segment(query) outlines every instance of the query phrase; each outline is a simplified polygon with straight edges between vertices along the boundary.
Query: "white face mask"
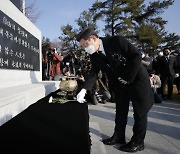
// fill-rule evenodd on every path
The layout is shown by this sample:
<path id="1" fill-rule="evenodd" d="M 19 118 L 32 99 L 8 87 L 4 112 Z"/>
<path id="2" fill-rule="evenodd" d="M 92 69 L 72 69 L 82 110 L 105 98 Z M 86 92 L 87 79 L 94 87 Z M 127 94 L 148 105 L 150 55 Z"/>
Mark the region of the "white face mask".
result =
<path id="1" fill-rule="evenodd" d="M 158 54 L 159 56 L 163 56 L 163 52 L 159 52 Z"/>
<path id="2" fill-rule="evenodd" d="M 142 58 L 146 57 L 145 56 L 144 52 L 143 54 L 142 52 Z"/>
<path id="3" fill-rule="evenodd" d="M 89 54 L 91 55 L 92 54 L 96 52 L 95 47 L 93 45 L 89 45 L 89 46 L 85 48 L 85 51 Z"/>

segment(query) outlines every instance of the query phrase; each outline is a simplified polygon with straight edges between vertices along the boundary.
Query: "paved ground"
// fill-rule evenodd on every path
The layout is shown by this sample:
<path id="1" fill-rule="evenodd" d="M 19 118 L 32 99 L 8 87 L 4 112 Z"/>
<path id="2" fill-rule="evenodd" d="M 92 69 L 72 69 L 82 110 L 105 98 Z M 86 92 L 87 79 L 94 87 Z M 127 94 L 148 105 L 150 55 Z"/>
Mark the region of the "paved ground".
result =
<path id="1" fill-rule="evenodd" d="M 138 152 L 136 153 L 143 154 L 180 154 L 180 104 L 169 101 L 167 101 L 160 104 L 155 104 L 149 113 L 148 122 L 148 128 L 146 137 L 145 142 L 145 147 L 144 151 Z M 118 150 L 119 145 L 111 146 L 105 145 L 101 142 L 102 138 L 106 138 L 112 136 L 114 127 L 115 109 L 115 103 L 105 103 L 107 104 L 88 105 L 90 118 L 90 132 L 92 143 L 92 149 L 91 154 L 114 154 L 125 153 Z M 132 135 L 133 117 L 133 111 L 130 105 L 130 109 L 126 134 L 126 138 L 128 142 Z"/>

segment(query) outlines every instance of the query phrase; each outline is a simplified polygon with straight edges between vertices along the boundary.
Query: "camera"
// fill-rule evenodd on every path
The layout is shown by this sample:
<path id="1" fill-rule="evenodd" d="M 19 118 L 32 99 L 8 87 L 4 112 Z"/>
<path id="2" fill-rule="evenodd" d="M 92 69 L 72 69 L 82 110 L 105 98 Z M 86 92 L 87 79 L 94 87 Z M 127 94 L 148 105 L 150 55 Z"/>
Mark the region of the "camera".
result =
<path id="1" fill-rule="evenodd" d="M 51 61 L 53 60 L 53 53 L 50 49 L 47 54 L 48 60 Z"/>

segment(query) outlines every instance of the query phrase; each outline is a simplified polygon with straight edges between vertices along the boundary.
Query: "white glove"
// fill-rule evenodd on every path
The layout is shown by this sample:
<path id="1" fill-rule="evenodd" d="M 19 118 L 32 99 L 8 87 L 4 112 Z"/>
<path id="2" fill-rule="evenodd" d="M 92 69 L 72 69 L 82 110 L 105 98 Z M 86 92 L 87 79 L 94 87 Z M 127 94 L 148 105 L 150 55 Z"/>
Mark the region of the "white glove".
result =
<path id="1" fill-rule="evenodd" d="M 80 103 L 84 103 L 85 101 L 84 96 L 85 98 L 86 92 L 86 90 L 85 89 L 81 89 L 81 90 L 77 95 L 77 101 Z"/>
<path id="2" fill-rule="evenodd" d="M 125 85 L 128 84 L 130 83 L 124 80 L 120 77 L 118 77 L 118 79 L 121 83 Z"/>
<path id="3" fill-rule="evenodd" d="M 175 76 L 175 78 L 178 78 L 179 77 L 179 73 L 176 73 Z"/>

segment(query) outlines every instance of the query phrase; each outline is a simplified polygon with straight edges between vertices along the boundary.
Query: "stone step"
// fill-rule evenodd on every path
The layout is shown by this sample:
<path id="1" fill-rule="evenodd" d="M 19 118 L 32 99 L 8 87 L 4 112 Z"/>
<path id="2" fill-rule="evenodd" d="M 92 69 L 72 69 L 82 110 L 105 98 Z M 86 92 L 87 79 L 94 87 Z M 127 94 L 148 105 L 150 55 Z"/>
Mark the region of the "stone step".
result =
<path id="1" fill-rule="evenodd" d="M 14 117 L 25 109 L 30 105 L 36 102 L 40 99 L 46 96 L 52 92 L 57 91 L 55 90 L 59 89 L 59 81 L 44 81 L 43 82 L 39 82 L 35 83 L 22 85 L 5 88 L 0 89 L 0 126 L 8 121 Z"/>
<path id="2" fill-rule="evenodd" d="M 90 135 L 92 144 L 91 149 L 91 154 L 107 154 L 106 151 L 105 147 L 101 140 L 102 140 L 101 133 L 100 134 L 100 129 L 97 122 L 91 122 L 89 123 L 90 131 Z"/>

